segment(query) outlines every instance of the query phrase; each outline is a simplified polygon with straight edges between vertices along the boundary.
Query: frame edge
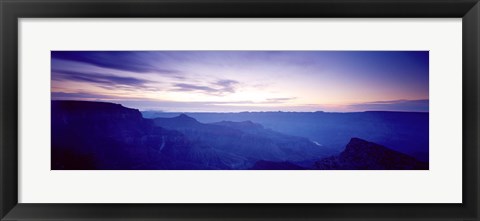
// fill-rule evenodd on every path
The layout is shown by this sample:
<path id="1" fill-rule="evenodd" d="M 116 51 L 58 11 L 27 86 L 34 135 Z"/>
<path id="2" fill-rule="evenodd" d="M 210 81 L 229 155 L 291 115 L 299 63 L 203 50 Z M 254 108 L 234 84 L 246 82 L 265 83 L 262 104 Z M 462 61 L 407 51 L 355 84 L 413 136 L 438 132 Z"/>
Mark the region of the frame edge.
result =
<path id="1" fill-rule="evenodd" d="M 1 107 L 0 120 L 0 172 L 0 219 L 2 220 L 63 218 L 59 217 L 34 216 L 43 213 L 37 209 L 46 208 L 50 211 L 55 210 L 50 206 L 56 206 L 64 208 L 75 205 L 67 205 L 63 207 L 58 205 L 46 205 L 32 210 L 32 205 L 18 204 L 18 155 L 16 151 L 18 144 L 18 99 L 17 60 L 18 32 L 17 19 L 22 16 L 45 17 L 52 13 L 59 17 L 75 9 L 71 8 L 65 12 L 52 12 L 50 7 L 44 5 L 42 12 L 28 11 L 22 11 L 22 5 L 29 5 L 28 1 L 21 1 L 17 4 L 12 1 L 0 0 L 1 27 L 0 46 L 1 50 L 0 59 L 1 74 L 0 79 L 0 103 Z M 464 119 L 471 119 L 468 129 L 475 128 L 462 136 L 473 141 L 463 146 L 471 145 L 476 147 L 473 152 L 463 153 L 465 168 L 474 168 L 467 173 L 464 168 L 463 174 L 465 178 L 470 177 L 470 180 L 464 180 L 464 189 L 476 190 L 476 194 L 472 196 L 463 194 L 465 213 L 463 217 L 458 217 L 459 220 L 478 220 L 478 203 L 480 187 L 478 174 L 480 165 L 479 160 L 478 141 L 480 120 L 479 91 L 479 81 L 480 27 L 480 5 L 477 3 L 463 16 L 463 59 L 471 58 L 463 64 L 464 73 L 472 73 L 471 78 L 463 79 L 464 89 L 464 94 L 475 93 L 470 96 L 463 98 L 464 105 L 469 102 L 473 102 L 474 108 L 470 109 L 464 108 Z M 138 14 L 140 9 L 136 8 L 133 13 L 127 12 L 110 15 L 114 17 L 131 16 Z M 463 7 L 470 6 L 473 1 L 460 1 Z M 98 16 L 101 10 L 97 9 L 89 15 Z M 163 217 L 165 218 L 182 220 L 184 218 L 174 217 Z M 277 16 L 282 13 L 277 11 L 273 14 Z M 344 5 L 353 1 L 342 1 Z M 204 219 L 216 218 L 204 216 Z M 254 11 L 254 15 L 262 12 Z M 148 212 L 144 208 L 138 210 Z M 203 214 L 197 210 L 195 214 Z M 83 1 L 89 4 L 93 1 Z M 467 128 L 464 124 L 464 134 Z M 296 17 L 297 13 L 289 16 Z M 432 15 L 439 16 L 438 12 Z M 80 207 L 89 207 L 76 204 Z M 52 2 L 50 1 L 36 1 L 40 2 Z M 321 1 L 325 3 L 334 1 Z M 455 1 L 442 1 L 446 3 Z M 226 208 L 222 213 L 228 212 Z M 205 13 L 199 15 L 205 17 Z M 109 205 L 121 207 L 121 205 Z M 76 209 L 78 213 L 82 209 Z M 151 13 L 148 17 L 153 17 Z M 124 214 L 129 212 L 119 212 Z M 462 8 L 457 11 L 465 10 Z M 74 17 L 79 15 L 75 13 Z"/>

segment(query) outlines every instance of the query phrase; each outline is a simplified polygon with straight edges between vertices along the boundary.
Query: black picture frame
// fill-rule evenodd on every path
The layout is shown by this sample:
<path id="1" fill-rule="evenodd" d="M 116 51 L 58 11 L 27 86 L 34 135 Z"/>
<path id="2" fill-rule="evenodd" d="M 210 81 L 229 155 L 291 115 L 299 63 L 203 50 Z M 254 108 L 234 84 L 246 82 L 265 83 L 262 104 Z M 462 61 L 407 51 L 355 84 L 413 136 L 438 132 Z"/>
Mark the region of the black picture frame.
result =
<path id="1" fill-rule="evenodd" d="M 366 220 L 374 219 L 389 220 L 479 220 L 479 122 L 480 24 L 480 5 L 477 0 L 260 0 L 256 1 L 250 0 L 119 0 L 115 1 L 103 0 L 98 1 L 86 0 L 0 0 L 1 29 L 0 90 L 1 111 L 0 116 L 0 172 L 0 220 L 100 220 L 104 219 L 117 220 L 246 220 Z M 141 17 L 211 17 L 215 18 L 238 17 L 269 17 L 273 18 L 292 17 L 365 17 L 378 18 L 397 17 L 418 18 L 429 17 L 434 18 L 453 17 L 462 18 L 463 70 L 463 148 L 463 204 L 457 204 L 120 204 L 18 204 L 18 79 L 18 18 L 49 18 L 78 17 L 98 18 Z"/>

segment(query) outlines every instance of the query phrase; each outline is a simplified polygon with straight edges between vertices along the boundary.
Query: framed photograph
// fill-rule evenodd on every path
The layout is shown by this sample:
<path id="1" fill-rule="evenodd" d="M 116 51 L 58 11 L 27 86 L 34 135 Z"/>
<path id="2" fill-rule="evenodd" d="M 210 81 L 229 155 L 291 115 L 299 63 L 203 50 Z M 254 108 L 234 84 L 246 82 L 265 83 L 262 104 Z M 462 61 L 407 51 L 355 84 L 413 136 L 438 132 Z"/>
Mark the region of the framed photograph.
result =
<path id="1" fill-rule="evenodd" d="M 479 52 L 480 4 L 475 0 L 455 1 L 433 0 L 396 1 L 340 1 L 324 0 L 302 1 L 279 0 L 269 1 L 193 1 L 133 0 L 103 1 L 77 0 L 51 1 L 6 1 L 1 1 L 1 151 L 0 220 L 91 220 L 116 219 L 139 220 L 244 220 L 363 220 L 368 219 L 413 220 L 449 219 L 454 220 L 479 220 Z"/>

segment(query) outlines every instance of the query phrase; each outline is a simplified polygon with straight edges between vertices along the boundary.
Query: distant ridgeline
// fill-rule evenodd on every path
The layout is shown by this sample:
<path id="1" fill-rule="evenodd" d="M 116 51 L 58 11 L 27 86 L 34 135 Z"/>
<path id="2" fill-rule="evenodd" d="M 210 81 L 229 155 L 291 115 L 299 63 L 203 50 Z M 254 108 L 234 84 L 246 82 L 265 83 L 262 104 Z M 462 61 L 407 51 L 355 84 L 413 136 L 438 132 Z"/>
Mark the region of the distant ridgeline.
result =
<path id="1" fill-rule="evenodd" d="M 223 121 L 232 121 L 236 122 L 251 121 L 262 125 L 267 128 L 286 134 L 303 137 L 322 145 L 322 147 L 330 149 L 334 153 L 341 153 L 351 138 L 356 137 L 385 146 L 391 149 L 410 155 L 421 161 L 427 162 L 429 158 L 429 113 L 419 112 L 396 112 L 368 111 L 366 112 L 340 113 L 318 112 L 252 112 L 230 113 L 188 113 L 189 116 L 203 123 L 211 123 Z M 146 118 L 152 119 L 160 117 L 164 118 L 177 116 L 182 113 L 175 113 L 147 111 L 141 113 Z"/>
<path id="2" fill-rule="evenodd" d="M 359 170 L 372 169 L 383 170 L 428 169 L 428 113 L 373 112 L 355 113 L 300 113 L 296 112 L 228 113 L 208 113 L 178 114 L 166 117 L 166 113 L 143 113 L 153 119 L 143 118 L 139 111 L 111 103 L 79 101 L 52 101 L 52 148 L 51 169 L 56 170 L 228 170 L 232 169 L 279 170 L 325 169 L 334 170 Z M 381 145 L 353 137 L 359 137 L 373 141 L 382 140 Z M 395 148 L 391 149 L 386 147 L 388 142 L 395 142 Z M 337 142 L 343 142 L 343 148 L 337 148 Z M 399 145 L 407 145 L 403 149 Z M 350 136 L 346 141 L 344 136 Z"/>

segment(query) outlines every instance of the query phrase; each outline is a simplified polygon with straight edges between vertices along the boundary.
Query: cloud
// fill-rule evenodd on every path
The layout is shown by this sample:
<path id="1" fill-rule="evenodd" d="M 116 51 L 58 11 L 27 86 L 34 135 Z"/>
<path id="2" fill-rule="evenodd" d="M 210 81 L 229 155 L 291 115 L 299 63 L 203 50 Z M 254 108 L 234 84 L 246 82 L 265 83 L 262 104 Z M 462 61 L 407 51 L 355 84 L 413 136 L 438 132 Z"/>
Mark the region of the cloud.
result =
<path id="1" fill-rule="evenodd" d="M 185 83 L 180 83 L 174 84 L 174 88 L 173 91 L 182 91 L 187 92 L 192 91 L 204 93 L 206 94 L 219 96 L 223 95 L 227 93 L 235 93 L 236 89 L 236 85 L 240 83 L 239 82 L 234 80 L 222 79 L 224 80 L 219 80 L 206 86 L 204 85 L 197 85 Z"/>
<path id="2" fill-rule="evenodd" d="M 68 81 L 81 82 L 92 83 L 102 87 L 110 89 L 117 88 L 148 88 L 146 84 L 155 82 L 142 79 L 131 77 L 124 77 L 106 74 L 96 73 L 86 73 L 74 71 L 52 70 L 52 80 L 63 81 Z"/>
<path id="3" fill-rule="evenodd" d="M 425 112 L 429 112 L 429 99 L 424 99 L 422 100 L 400 100 L 384 101 L 380 101 L 361 103 L 348 105 L 349 110 L 350 109 L 356 110 L 371 111 L 406 111 Z"/>
<path id="4" fill-rule="evenodd" d="M 174 85 L 176 88 L 173 90 L 178 91 L 198 91 L 208 93 L 214 93 L 218 92 L 218 90 L 207 86 L 199 86 L 191 84 L 181 83 L 179 83 Z"/>
<path id="5" fill-rule="evenodd" d="M 240 82 L 233 80 L 220 80 L 215 83 L 215 84 L 221 87 L 222 87 L 222 91 L 227 92 L 234 93 L 235 91 L 235 86 Z"/>
<path id="6" fill-rule="evenodd" d="M 154 57 L 145 52 L 127 51 L 52 51 L 51 54 L 52 59 L 66 60 L 80 62 L 89 64 L 100 67 L 140 73 L 146 73 L 150 72 L 166 74 L 173 74 L 178 73 L 180 71 L 166 68 L 161 68 L 157 66 L 161 61 L 160 56 Z"/>
<path id="7" fill-rule="evenodd" d="M 280 98 L 269 98 L 268 97 L 267 102 L 276 103 L 281 103 L 297 99 L 296 97 L 284 97 Z"/>
<path id="8" fill-rule="evenodd" d="M 117 97 L 112 96 L 96 94 L 80 92 L 78 93 L 74 93 L 56 92 L 52 92 L 51 95 L 51 99 L 54 100 L 88 100 L 107 99 L 114 99 Z"/>
<path id="9" fill-rule="evenodd" d="M 121 104 L 127 107 L 133 107 L 138 108 L 141 110 L 157 110 L 172 112 L 194 112 L 198 111 L 201 112 L 205 111 L 212 112 L 235 112 L 244 111 L 261 110 L 261 108 L 254 109 L 257 108 L 247 105 L 254 103 L 250 101 L 217 102 L 209 102 L 195 101 L 189 102 L 169 101 L 161 100 L 139 99 L 132 99 L 117 99 L 113 100 L 107 99 L 98 99 L 107 102 L 112 102 Z M 243 106 L 237 106 L 239 105 L 231 106 L 227 104 L 246 104 Z"/>

